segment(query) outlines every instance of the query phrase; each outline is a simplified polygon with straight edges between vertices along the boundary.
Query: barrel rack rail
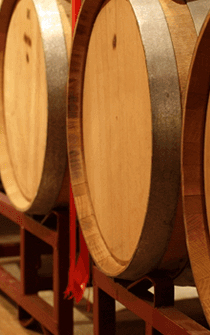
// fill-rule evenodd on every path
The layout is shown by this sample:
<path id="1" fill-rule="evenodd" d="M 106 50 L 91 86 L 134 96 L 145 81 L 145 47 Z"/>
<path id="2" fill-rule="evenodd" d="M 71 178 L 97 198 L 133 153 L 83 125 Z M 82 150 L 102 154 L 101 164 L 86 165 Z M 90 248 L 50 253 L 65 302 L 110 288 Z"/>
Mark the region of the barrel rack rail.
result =
<path id="1" fill-rule="evenodd" d="M 69 215 L 68 210 L 53 211 L 46 216 L 41 223 L 24 214 L 14 209 L 5 194 L 0 193 L 0 213 L 20 226 L 20 245 L 14 244 L 6 244 L 0 246 L 0 257 L 13 256 L 20 255 L 20 268 L 21 280 L 19 281 L 10 274 L 0 265 L 0 289 L 8 296 L 17 303 L 19 312 L 19 321 L 23 326 L 27 326 L 35 319 L 40 323 L 43 333 L 47 335 L 73 335 L 73 300 L 64 299 L 64 293 L 68 280 L 69 254 Z M 51 276 L 42 278 L 39 274 L 40 260 L 43 254 L 52 254 L 53 258 L 53 270 Z M 42 290 L 53 290 L 54 296 L 54 305 L 53 307 L 39 297 L 38 292 Z M 55 227 L 53 229 L 48 227 Z"/>
<path id="2" fill-rule="evenodd" d="M 178 310 L 174 306 L 174 286 L 172 281 L 166 278 L 145 277 L 133 283 L 132 284 L 122 280 L 118 282 L 108 277 L 101 272 L 94 266 L 93 269 L 94 296 L 93 314 L 94 322 L 94 335 L 115 335 L 115 300 L 119 301 L 122 304 L 129 310 L 145 321 L 145 335 L 157 335 L 161 334 L 168 335 L 200 335 L 198 334 L 209 335 L 210 331 L 205 328 Z M 154 295 L 147 290 L 150 286 L 154 286 Z"/>
<path id="3" fill-rule="evenodd" d="M 20 254 L 21 262 L 21 280 L 19 281 L 0 266 L 0 289 L 18 305 L 20 323 L 24 326 L 29 325 L 34 319 L 39 322 L 45 335 L 73 335 L 73 300 L 65 300 L 63 294 L 68 280 L 69 254 L 69 214 L 67 210 L 53 211 L 43 219 L 42 224 L 26 215 L 14 209 L 5 194 L 0 193 L 0 213 L 20 226 L 20 245 L 12 244 L 0 245 L 0 257 Z M 199 334 L 210 335 L 210 331 L 179 311 L 174 306 L 174 287 L 173 282 L 166 278 L 160 277 L 146 277 L 133 283 L 114 280 L 106 276 L 93 265 L 94 302 L 93 309 L 94 335 L 115 335 L 115 300 L 119 301 L 129 310 L 145 321 L 145 335 L 156 335 L 160 334 L 169 335 L 195 335 Z M 41 255 L 53 253 L 53 273 L 51 277 L 45 278 L 40 277 L 38 271 Z M 38 291 L 52 289 L 54 293 L 54 308 L 38 296 Z M 154 295 L 147 291 L 150 286 L 154 286 Z"/>
<path id="4" fill-rule="evenodd" d="M 50 212 L 41 223 L 14 209 L 5 195 L 0 192 L 0 213 L 20 226 L 20 244 L 8 244 L 0 245 L 0 257 L 20 255 L 21 263 L 21 280 L 19 281 L 0 266 L 0 289 L 18 305 L 20 323 L 24 326 L 29 325 L 34 319 L 39 322 L 45 335 L 73 335 L 73 300 L 63 299 L 68 278 L 69 256 L 69 214 L 67 210 Z M 167 335 L 210 335 L 210 331 L 179 311 L 174 306 L 174 288 L 173 283 L 165 278 L 156 278 L 146 277 L 131 284 L 125 281 L 116 281 L 106 276 L 93 265 L 94 303 L 93 307 L 94 335 L 115 335 L 115 300 L 119 301 L 129 310 L 145 321 L 145 335 L 156 335 L 160 334 Z M 38 271 L 42 254 L 53 254 L 53 272 L 50 278 L 40 278 Z M 38 291 L 52 289 L 54 294 L 54 308 L 38 296 Z M 72 28 L 74 29 L 78 12 L 81 4 L 81 0 L 72 0 Z M 146 289 L 154 285 L 154 295 L 150 294 Z M 55 229 L 48 228 L 54 226 Z"/>

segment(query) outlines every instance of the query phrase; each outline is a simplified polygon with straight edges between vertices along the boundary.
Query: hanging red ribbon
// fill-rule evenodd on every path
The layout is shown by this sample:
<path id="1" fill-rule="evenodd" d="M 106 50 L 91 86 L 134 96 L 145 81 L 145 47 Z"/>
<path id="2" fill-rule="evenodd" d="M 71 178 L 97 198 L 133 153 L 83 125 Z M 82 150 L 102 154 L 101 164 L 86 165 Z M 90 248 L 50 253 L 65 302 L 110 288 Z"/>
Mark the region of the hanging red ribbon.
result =
<path id="1" fill-rule="evenodd" d="M 77 19 L 78 14 L 81 6 L 81 0 L 72 0 L 72 33 L 74 30 Z"/>
<path id="2" fill-rule="evenodd" d="M 68 277 L 68 284 L 67 288 L 65 292 L 65 298 L 72 299 L 74 297 L 77 303 L 82 299 L 85 288 L 86 288 L 89 277 L 89 255 L 87 247 L 83 236 L 80 230 L 80 253 L 76 264 L 76 212 L 72 190 L 71 185 L 70 186 L 70 265 Z M 72 0 L 72 32 L 73 32 L 78 14 L 81 4 L 81 0 Z"/>
<path id="3" fill-rule="evenodd" d="M 68 286 L 65 292 L 65 298 L 70 299 L 74 297 L 77 303 L 82 299 L 84 291 L 87 285 L 89 277 L 89 255 L 88 250 L 82 233 L 80 230 L 80 253 L 76 264 L 76 211 L 73 196 L 72 189 L 70 186 L 70 265 L 68 277 L 69 277 Z"/>

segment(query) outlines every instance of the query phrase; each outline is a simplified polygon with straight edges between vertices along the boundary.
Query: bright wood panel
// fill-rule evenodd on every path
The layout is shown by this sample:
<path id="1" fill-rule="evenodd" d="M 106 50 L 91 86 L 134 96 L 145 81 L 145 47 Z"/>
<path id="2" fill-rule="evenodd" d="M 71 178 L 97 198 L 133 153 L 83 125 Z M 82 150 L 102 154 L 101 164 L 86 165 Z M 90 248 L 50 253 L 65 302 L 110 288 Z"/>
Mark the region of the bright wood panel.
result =
<path id="1" fill-rule="evenodd" d="M 134 280 L 158 266 L 174 275 L 185 266 L 187 259 L 183 222 L 183 213 L 180 201 L 178 206 L 180 187 L 180 152 L 182 121 L 182 110 L 190 62 L 197 37 L 193 19 L 185 1 L 154 0 L 149 1 L 97 0 L 85 0 L 74 37 L 70 68 L 68 130 L 69 158 L 74 196 L 80 223 L 89 249 L 98 267 L 108 275 Z"/>
<path id="2" fill-rule="evenodd" d="M 70 21 L 64 11 L 71 12 L 69 2 L 62 0 L 57 4 L 56 0 L 43 2 L 28 0 L 24 0 L 16 3 L 16 0 L 12 0 L 9 7 L 4 0 L 1 11 L 1 45 L 3 57 L 1 59 L 1 85 L 3 93 L 0 118 L 1 130 L 1 175 L 6 192 L 14 206 L 21 211 L 29 211 L 34 214 L 45 214 L 54 206 L 68 204 L 69 192 L 69 176 L 66 167 L 67 154 L 66 149 L 66 122 L 68 66 L 70 57 L 71 41 L 71 32 Z"/>
<path id="3" fill-rule="evenodd" d="M 21 192 L 28 201 L 32 201 L 36 194 L 41 180 L 44 161 L 47 130 L 48 103 L 45 60 L 43 47 L 39 24 L 34 6 L 32 0 L 21 0 L 17 4 L 10 22 L 7 38 L 4 67 L 4 110 L 8 149 L 13 171 Z"/>
<path id="4" fill-rule="evenodd" d="M 85 73 L 83 97 L 83 130 L 85 163 L 90 194 L 101 234 L 113 256 L 122 261 L 128 261 L 132 256 L 136 247 L 143 227 L 147 206 L 150 186 L 152 147 L 152 131 L 151 110 L 148 77 L 143 46 L 140 35 L 130 3 L 124 1 L 110 1 L 100 11 L 93 28 L 89 45 Z"/>

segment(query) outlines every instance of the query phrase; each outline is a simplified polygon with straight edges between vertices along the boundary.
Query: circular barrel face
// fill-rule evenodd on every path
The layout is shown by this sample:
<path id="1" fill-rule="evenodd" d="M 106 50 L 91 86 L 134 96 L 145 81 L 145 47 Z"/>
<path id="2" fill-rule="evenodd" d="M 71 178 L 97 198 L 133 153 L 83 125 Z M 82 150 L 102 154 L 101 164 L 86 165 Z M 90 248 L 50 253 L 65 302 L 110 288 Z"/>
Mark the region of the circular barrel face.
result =
<path id="1" fill-rule="evenodd" d="M 69 43 L 65 38 L 71 40 L 71 29 L 63 8 L 55 0 L 42 2 L 38 0 L 13 0 L 8 4 L 5 0 L 2 4 L 0 15 L 1 34 L 1 51 L 4 58 L 0 57 L 1 75 L 0 79 L 2 92 L 0 120 L 1 130 L 0 139 L 1 147 L 1 174 L 6 193 L 14 206 L 21 211 L 26 211 L 32 214 L 46 214 L 52 207 L 68 203 L 68 188 L 64 183 L 64 178 L 66 167 L 67 152 L 66 147 L 66 121 L 68 65 L 67 47 L 70 48 Z"/>
<path id="2" fill-rule="evenodd" d="M 143 226 L 147 209 L 150 188 L 152 151 L 152 120 L 148 77 L 144 51 L 139 31 L 132 8 L 128 1 L 110 1 L 100 11 L 93 28 L 89 44 L 84 79 L 83 102 L 83 139 L 85 163 L 90 194 L 100 232 L 113 257 L 120 262 L 128 262 L 135 251 Z"/>
<path id="3" fill-rule="evenodd" d="M 187 5 L 183 3 L 171 5 L 169 0 L 152 0 L 152 4 L 145 1 L 127 1 L 123 0 L 97 1 L 89 0 L 84 2 L 78 22 L 72 49 L 69 88 L 68 140 L 69 148 L 69 158 L 73 190 L 79 220 L 89 249 L 98 267 L 108 275 L 134 280 L 155 268 L 166 250 L 173 228 L 180 187 L 181 98 L 186 82 L 186 75 L 189 64 L 185 60 L 191 58 L 189 51 L 182 47 L 185 42 L 182 38 L 179 42 L 176 36 L 179 31 L 173 18 L 174 12 L 186 25 L 187 38 L 194 43 L 196 38 L 195 28 Z"/>
<path id="4" fill-rule="evenodd" d="M 4 66 L 4 112 L 8 149 L 13 172 L 20 191 L 25 199 L 30 202 L 34 199 L 41 180 L 43 169 L 46 145 L 48 112 L 48 101 L 45 58 L 39 24 L 35 8 L 31 0 L 22 0 L 17 3 L 11 19 L 7 36 Z"/>
<path id="5" fill-rule="evenodd" d="M 69 159 L 74 197 L 79 219 L 89 250 L 97 265 L 106 275 L 134 280 L 155 269 L 180 271 L 187 258 L 185 239 L 179 236 L 183 229 L 183 216 L 181 199 L 177 207 L 179 197 L 181 180 L 180 176 L 182 109 L 186 89 L 189 67 L 197 36 L 194 21 L 186 2 L 165 0 L 112 0 L 108 1 L 98 0 L 86 0 L 82 6 L 73 41 L 70 68 L 68 128 Z M 181 244 L 180 248 L 181 252 L 177 254 L 177 244 Z"/>

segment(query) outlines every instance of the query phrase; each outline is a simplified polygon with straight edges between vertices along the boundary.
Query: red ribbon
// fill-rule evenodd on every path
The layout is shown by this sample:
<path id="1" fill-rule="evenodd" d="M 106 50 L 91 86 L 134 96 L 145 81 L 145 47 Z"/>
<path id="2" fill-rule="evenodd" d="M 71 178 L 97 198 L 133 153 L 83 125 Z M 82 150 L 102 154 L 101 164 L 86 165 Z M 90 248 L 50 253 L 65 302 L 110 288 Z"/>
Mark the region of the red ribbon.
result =
<path id="1" fill-rule="evenodd" d="M 81 300 L 87 284 L 89 277 L 89 255 L 87 247 L 80 229 L 80 252 L 76 265 L 76 212 L 72 190 L 71 185 L 70 186 L 70 266 L 68 276 L 68 285 L 66 290 L 64 293 L 66 298 L 70 299 L 75 298 L 77 304 Z M 81 0 L 72 0 L 72 33 L 74 29 L 79 11 L 81 4 Z"/>
<path id="2" fill-rule="evenodd" d="M 81 0 L 72 0 L 72 33 L 74 30 L 77 19 L 78 14 L 81 6 Z"/>
<path id="3" fill-rule="evenodd" d="M 76 264 L 76 211 L 74 203 L 73 194 L 70 186 L 70 265 L 68 277 L 69 277 L 68 286 L 65 292 L 65 298 L 72 299 L 74 297 L 77 303 L 82 299 L 89 277 L 89 255 L 88 250 L 82 233 L 80 230 L 80 253 Z"/>

